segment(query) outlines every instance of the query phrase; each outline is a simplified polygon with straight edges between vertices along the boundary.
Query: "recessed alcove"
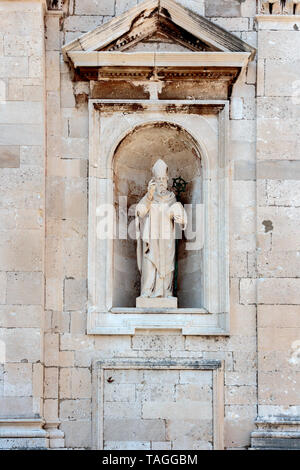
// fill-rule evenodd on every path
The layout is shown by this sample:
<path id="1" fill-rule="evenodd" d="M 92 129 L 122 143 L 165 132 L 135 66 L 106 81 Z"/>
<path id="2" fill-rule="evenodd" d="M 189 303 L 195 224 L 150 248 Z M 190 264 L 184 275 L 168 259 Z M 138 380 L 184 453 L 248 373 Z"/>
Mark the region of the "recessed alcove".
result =
<path id="1" fill-rule="evenodd" d="M 178 125 L 161 121 L 137 127 L 120 142 L 115 152 L 113 162 L 114 205 L 116 210 L 117 226 L 117 236 L 114 241 L 113 258 L 113 307 L 135 307 L 136 297 L 140 296 L 140 274 L 137 267 L 134 222 L 134 205 L 138 203 L 147 191 L 147 185 L 152 177 L 151 168 L 159 157 L 167 163 L 169 170 L 169 190 L 172 186 L 173 178 L 182 177 L 187 183 L 186 192 L 182 193 L 180 199 L 183 204 L 188 204 L 194 208 L 191 213 L 196 214 L 196 204 L 203 204 L 203 190 L 201 164 L 201 156 L 197 145 L 191 135 Z M 186 250 L 186 239 L 184 234 L 178 241 L 178 286 L 177 295 L 179 308 L 198 308 L 203 306 L 203 284 L 202 280 L 203 264 L 202 249 L 192 250 Z M 126 208 L 128 216 L 128 228 L 127 239 L 120 239 L 118 231 L 120 219 L 125 215 Z M 123 215 L 119 216 L 121 210 Z"/>

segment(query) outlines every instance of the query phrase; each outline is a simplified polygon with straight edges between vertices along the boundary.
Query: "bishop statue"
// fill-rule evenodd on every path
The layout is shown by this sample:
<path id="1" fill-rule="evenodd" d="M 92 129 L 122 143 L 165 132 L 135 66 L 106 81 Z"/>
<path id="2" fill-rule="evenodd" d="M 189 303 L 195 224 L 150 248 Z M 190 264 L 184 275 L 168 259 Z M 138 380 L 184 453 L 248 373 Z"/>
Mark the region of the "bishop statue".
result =
<path id="1" fill-rule="evenodd" d="M 153 178 L 149 181 L 147 193 L 136 206 L 137 256 L 138 269 L 141 273 L 141 295 L 137 300 L 137 307 L 162 307 L 177 308 L 177 298 L 173 297 L 173 284 L 175 264 L 175 252 L 176 224 L 180 225 L 183 230 L 186 226 L 186 213 L 181 203 L 177 202 L 175 194 L 168 190 L 168 168 L 166 164 L 162 159 L 157 160 L 152 169 Z"/>

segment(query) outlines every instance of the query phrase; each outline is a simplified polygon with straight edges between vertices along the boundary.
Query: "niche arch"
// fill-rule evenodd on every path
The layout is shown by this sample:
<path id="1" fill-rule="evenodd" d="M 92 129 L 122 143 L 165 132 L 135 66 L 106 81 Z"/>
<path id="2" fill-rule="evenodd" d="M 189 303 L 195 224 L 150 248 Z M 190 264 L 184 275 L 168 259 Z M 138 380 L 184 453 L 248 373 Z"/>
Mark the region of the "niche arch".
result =
<path id="1" fill-rule="evenodd" d="M 137 268 L 136 257 L 136 243 L 134 239 L 134 207 L 147 191 L 147 185 L 152 176 L 151 169 L 157 159 L 162 158 L 169 166 L 169 190 L 172 186 L 172 179 L 181 176 L 188 183 L 187 190 L 181 197 L 181 203 L 192 205 L 195 209 L 197 204 L 203 205 L 203 180 L 202 157 L 198 144 L 188 131 L 178 124 L 165 121 L 154 121 L 135 126 L 117 145 L 114 152 L 112 164 L 113 174 L 114 205 L 116 212 L 117 230 L 113 253 L 113 307 L 135 307 L 135 300 L 140 294 L 140 275 Z M 203 306 L 203 249 L 186 250 L 185 235 L 179 242 L 178 271 L 178 288 L 177 295 L 179 308 L 198 308 Z M 129 232 L 126 239 L 120 239 L 119 224 L 122 215 L 131 214 L 129 218 Z M 193 224 L 195 228 L 196 219 L 194 210 Z"/>

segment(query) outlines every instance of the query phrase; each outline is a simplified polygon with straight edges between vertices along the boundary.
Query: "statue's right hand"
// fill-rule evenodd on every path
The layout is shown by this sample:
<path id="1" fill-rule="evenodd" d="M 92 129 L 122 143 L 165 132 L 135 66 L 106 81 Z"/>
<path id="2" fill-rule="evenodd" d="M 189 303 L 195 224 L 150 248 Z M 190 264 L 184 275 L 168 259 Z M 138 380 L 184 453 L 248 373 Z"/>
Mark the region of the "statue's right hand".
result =
<path id="1" fill-rule="evenodd" d="M 154 194 L 156 188 L 156 184 L 154 180 L 152 179 L 151 179 L 148 185 L 148 196 L 151 200 L 153 198 L 153 194 Z"/>

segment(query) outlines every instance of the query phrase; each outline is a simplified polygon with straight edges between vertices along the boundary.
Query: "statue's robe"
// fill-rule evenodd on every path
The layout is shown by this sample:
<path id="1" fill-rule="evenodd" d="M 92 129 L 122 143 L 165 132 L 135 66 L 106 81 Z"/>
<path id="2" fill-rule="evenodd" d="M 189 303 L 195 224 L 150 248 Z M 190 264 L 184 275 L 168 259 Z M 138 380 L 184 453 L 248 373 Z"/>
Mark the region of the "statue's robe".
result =
<path id="1" fill-rule="evenodd" d="M 181 203 L 177 202 L 174 193 L 168 192 L 164 196 L 154 193 L 152 201 L 148 199 L 147 193 L 139 203 L 136 208 L 137 248 L 137 256 L 138 268 L 142 274 L 141 279 L 141 296 L 146 297 L 171 297 L 173 289 L 173 281 L 175 265 L 175 240 L 176 228 L 175 223 L 181 224 L 185 229 L 186 223 L 186 214 Z"/>

